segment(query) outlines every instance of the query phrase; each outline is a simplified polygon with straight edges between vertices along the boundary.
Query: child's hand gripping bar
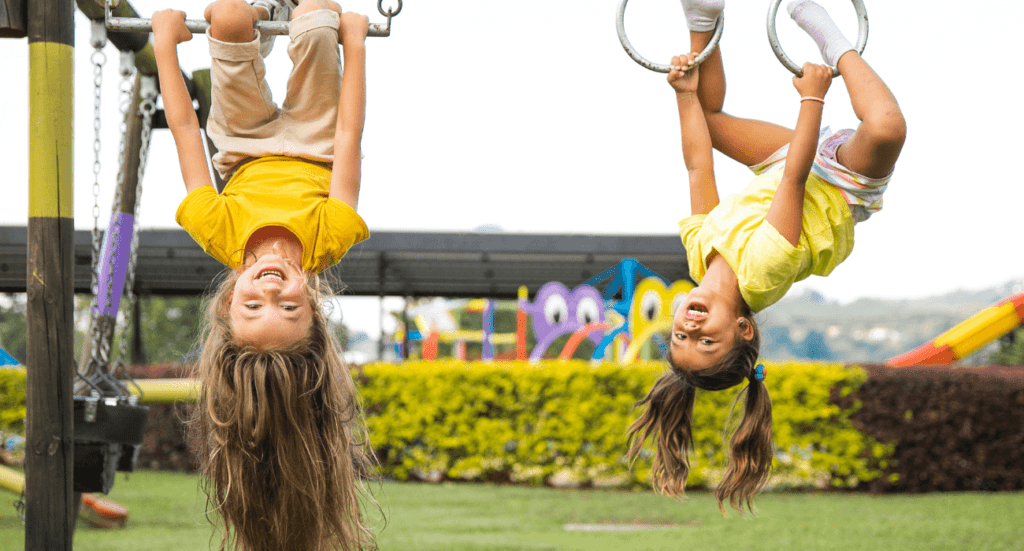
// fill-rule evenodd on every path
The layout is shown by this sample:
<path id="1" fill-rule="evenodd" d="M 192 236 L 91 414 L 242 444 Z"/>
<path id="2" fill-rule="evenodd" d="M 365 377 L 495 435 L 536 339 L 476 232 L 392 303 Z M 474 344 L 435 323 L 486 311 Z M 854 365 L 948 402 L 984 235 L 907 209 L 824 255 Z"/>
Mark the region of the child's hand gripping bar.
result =
<path id="1" fill-rule="evenodd" d="M 130 32 L 147 33 L 152 32 L 152 23 L 150 18 L 124 17 L 114 16 L 111 12 L 111 1 L 107 0 L 105 4 L 105 25 L 107 30 L 111 32 Z M 397 0 L 397 9 L 393 10 L 389 8 L 385 11 L 382 4 L 384 0 L 378 0 L 378 10 L 389 19 L 386 24 L 370 23 L 367 36 L 376 37 L 390 37 L 390 26 L 391 18 L 397 15 L 402 9 L 402 0 Z M 282 21 L 257 21 L 254 26 L 261 34 L 288 35 L 288 22 Z M 210 26 L 208 21 L 201 19 L 185 19 L 185 26 L 191 33 L 206 34 Z"/>

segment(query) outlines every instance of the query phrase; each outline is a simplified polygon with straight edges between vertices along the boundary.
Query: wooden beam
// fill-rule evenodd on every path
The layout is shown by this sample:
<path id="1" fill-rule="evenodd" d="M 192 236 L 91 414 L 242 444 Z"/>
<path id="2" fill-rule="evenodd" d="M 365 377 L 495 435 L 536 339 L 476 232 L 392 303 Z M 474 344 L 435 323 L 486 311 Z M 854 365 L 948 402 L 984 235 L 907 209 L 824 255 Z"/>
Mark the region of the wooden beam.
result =
<path id="1" fill-rule="evenodd" d="M 0 38 L 22 38 L 27 36 L 27 16 L 26 0 L 0 0 Z"/>
<path id="2" fill-rule="evenodd" d="M 108 40 L 120 50 L 138 52 L 145 48 L 149 41 L 149 35 L 144 33 L 118 33 L 108 32 Z M 90 19 L 96 21 L 104 20 L 104 0 L 76 0 L 79 10 Z M 112 15 L 120 17 L 139 17 L 138 13 L 130 3 L 122 0 L 112 7 Z"/>
<path id="3" fill-rule="evenodd" d="M 28 335 L 26 398 L 27 413 L 25 549 L 31 551 L 58 551 L 72 549 L 73 522 L 73 424 L 72 409 L 74 228 L 73 187 L 74 6 L 65 0 L 33 0 L 28 6 L 29 80 L 29 208 L 27 257 Z"/>
<path id="4" fill-rule="evenodd" d="M 147 33 L 134 33 L 108 32 L 108 39 L 119 51 L 130 51 L 135 53 L 135 65 L 138 71 L 146 75 L 157 75 L 155 55 L 151 41 L 151 35 Z M 80 11 L 92 20 L 97 21 L 104 21 L 104 0 L 75 0 Z M 112 14 L 119 17 L 139 17 L 138 13 L 128 1 L 122 0 L 116 7 L 112 8 Z"/>

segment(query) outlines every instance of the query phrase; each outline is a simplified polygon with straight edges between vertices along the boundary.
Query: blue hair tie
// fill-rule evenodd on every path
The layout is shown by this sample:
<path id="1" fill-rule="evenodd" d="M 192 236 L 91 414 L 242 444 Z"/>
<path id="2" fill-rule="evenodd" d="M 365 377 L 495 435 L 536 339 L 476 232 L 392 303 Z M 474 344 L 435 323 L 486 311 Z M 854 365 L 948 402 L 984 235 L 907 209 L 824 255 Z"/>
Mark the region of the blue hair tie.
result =
<path id="1" fill-rule="evenodd" d="M 754 378 L 758 381 L 764 381 L 766 374 L 766 370 L 764 365 L 760 363 L 756 365 L 754 372 Z"/>

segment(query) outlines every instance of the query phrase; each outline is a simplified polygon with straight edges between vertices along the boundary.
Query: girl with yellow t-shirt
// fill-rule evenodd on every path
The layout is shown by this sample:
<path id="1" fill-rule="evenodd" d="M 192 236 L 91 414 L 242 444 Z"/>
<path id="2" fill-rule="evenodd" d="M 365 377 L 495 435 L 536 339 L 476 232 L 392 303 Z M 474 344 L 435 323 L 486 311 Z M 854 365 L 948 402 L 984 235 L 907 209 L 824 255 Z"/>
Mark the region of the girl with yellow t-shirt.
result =
<path id="1" fill-rule="evenodd" d="M 683 491 L 689 469 L 688 456 L 695 389 L 724 390 L 748 381 L 744 417 L 731 439 L 728 468 L 715 493 L 721 508 L 726 499 L 736 509 L 750 508 L 752 498 L 767 481 L 772 459 L 771 402 L 764 384 L 764 367 L 756 364 L 761 339 L 753 315 L 780 299 L 794 282 L 815 275 L 827 276 L 853 249 L 854 225 L 882 208 L 882 195 L 904 143 L 906 128 L 899 106 L 889 89 L 842 35 L 824 9 L 809 0 L 790 2 L 788 12 L 817 43 L 827 64 L 839 68 L 861 125 L 834 134 L 820 128 L 824 97 L 833 79 L 830 66 L 805 64 L 802 76 L 792 79 L 801 104 L 795 130 L 760 121 L 738 118 L 723 112 L 725 81 L 721 53 L 716 49 L 699 68 L 693 65 L 696 53 L 673 58 L 668 80 L 676 95 L 682 134 L 684 160 L 688 172 L 692 215 L 679 223 L 692 278 L 699 283 L 674 315 L 667 357 L 672 370 L 663 376 L 640 403 L 646 408 L 630 429 L 634 456 L 650 435 L 658 442 L 652 473 L 656 489 L 675 496 Z M 724 0 L 682 0 L 694 53 L 705 49 L 724 4 Z M 712 148 L 752 168 L 757 177 L 742 191 L 720 202 L 713 173 Z"/>
<path id="2" fill-rule="evenodd" d="M 219 195 L 209 177 L 199 124 L 178 66 L 177 44 L 192 39 L 181 11 L 165 10 L 153 15 L 154 47 L 168 125 L 174 137 L 187 194 L 175 218 L 205 250 L 229 269 L 208 303 L 205 335 L 197 370 L 202 392 L 195 422 L 203 448 L 202 469 L 210 508 L 223 518 L 221 547 L 240 549 L 365 549 L 374 545 L 363 517 L 361 477 L 370 461 L 355 386 L 328 325 L 321 301 L 331 291 L 317 274 L 338 261 L 352 245 L 369 237 L 366 225 L 355 211 L 360 183 L 360 148 L 365 112 L 365 39 L 369 25 L 365 16 L 342 12 L 332 0 L 304 0 L 295 7 L 290 0 L 260 0 L 258 9 L 241 0 L 217 0 L 206 9 L 211 57 L 212 105 L 206 129 L 218 150 L 212 162 L 227 182 Z M 266 82 L 260 37 L 253 24 L 260 19 L 290 20 L 288 53 L 294 64 L 281 108 L 273 102 Z"/>

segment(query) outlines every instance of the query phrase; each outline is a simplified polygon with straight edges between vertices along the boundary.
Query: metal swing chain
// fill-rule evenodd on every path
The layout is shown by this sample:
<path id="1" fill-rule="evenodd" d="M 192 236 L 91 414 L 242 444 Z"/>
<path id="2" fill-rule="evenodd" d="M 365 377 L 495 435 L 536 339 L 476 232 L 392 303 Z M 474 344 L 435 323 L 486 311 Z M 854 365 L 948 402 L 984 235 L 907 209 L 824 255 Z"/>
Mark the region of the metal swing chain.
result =
<path id="1" fill-rule="evenodd" d="M 98 226 L 100 213 L 99 198 L 101 187 L 99 181 L 99 175 L 101 171 L 100 153 L 101 149 L 101 116 L 103 69 L 107 58 L 103 50 L 107 43 L 106 27 L 93 21 L 91 39 L 91 44 L 94 50 L 91 56 L 91 61 L 93 65 L 94 101 L 94 117 L 93 121 L 94 135 L 93 147 L 94 155 L 94 161 L 92 169 L 94 178 L 92 189 L 94 204 L 92 210 L 93 219 L 91 261 L 91 283 L 90 288 L 94 297 L 92 303 L 95 304 L 96 298 L 99 294 L 98 271 L 98 264 L 101 251 L 102 237 Z M 92 349 L 92 359 L 97 357 L 97 345 L 100 338 L 98 325 L 94 323 L 91 327 Z M 86 366 L 76 366 L 75 376 L 84 380 L 83 371 L 91 370 L 91 365 Z M 76 393 L 83 385 L 76 381 L 75 386 Z"/>
<path id="2" fill-rule="evenodd" d="M 25 500 L 26 494 L 24 487 L 19 496 L 18 500 L 14 502 L 14 506 L 20 519 L 23 525 L 26 521 L 26 504 Z"/>
<path id="3" fill-rule="evenodd" d="M 125 175 L 123 170 L 128 128 L 128 110 L 131 104 L 133 85 L 132 78 L 135 71 L 133 62 L 128 62 L 122 54 L 120 70 L 121 80 L 119 86 L 119 110 L 121 114 L 120 130 L 121 138 L 119 146 L 118 163 L 119 169 L 115 189 L 113 204 L 118 206 L 121 202 L 122 190 L 122 185 Z M 92 322 L 92 337 L 91 358 L 84 374 L 86 378 L 97 376 L 101 378 L 109 371 L 110 351 L 111 342 L 107 339 L 103 339 L 100 330 L 100 324 Z M 105 301 L 105 306 L 108 311 L 112 305 L 113 281 L 115 255 L 110 255 L 108 270 L 111 275 L 108 279 L 105 291 L 96 288 L 93 304 L 95 310 L 99 308 L 101 299 Z M 119 235 L 119 227 L 116 223 L 113 227 L 108 227 L 108 232 L 112 232 L 110 242 L 116 245 Z"/>
<path id="4" fill-rule="evenodd" d="M 101 171 L 100 153 L 101 149 L 101 107 L 102 71 L 106 61 L 106 56 L 101 46 L 97 45 L 91 57 L 94 69 L 94 117 L 93 121 L 94 135 L 93 147 L 94 155 L 94 161 L 92 169 L 94 178 L 92 189 L 94 204 L 92 210 L 94 224 L 92 232 L 92 239 L 91 288 L 95 296 L 98 286 L 98 261 L 101 245 L 101 238 L 98 226 L 100 212 L 99 201 L 100 190 L 99 175 Z"/>
<path id="5" fill-rule="evenodd" d="M 156 110 L 157 85 L 155 76 L 143 76 L 140 83 L 141 100 L 139 106 L 139 113 L 142 118 L 142 125 L 136 188 L 133 224 L 133 236 L 130 248 L 129 262 L 125 282 L 125 290 L 126 300 L 122 304 L 122 315 L 118 317 L 119 350 L 115 370 L 119 369 L 124 377 L 137 389 L 138 396 L 130 395 L 128 400 L 135 404 L 142 395 L 142 389 L 130 375 L 126 366 L 127 342 L 134 324 L 134 306 L 137 300 L 134 290 L 139 235 L 138 228 L 138 216 L 144 177 L 152 131 L 152 120 Z"/>

